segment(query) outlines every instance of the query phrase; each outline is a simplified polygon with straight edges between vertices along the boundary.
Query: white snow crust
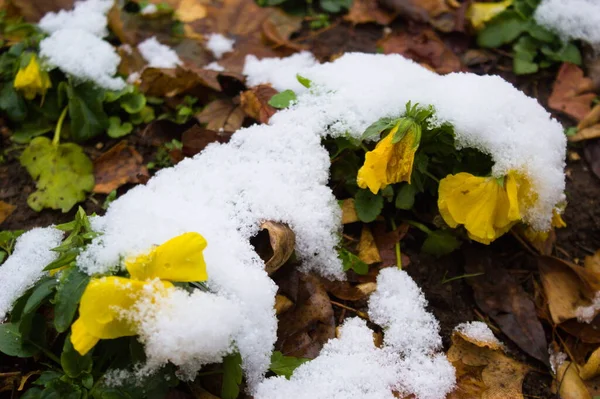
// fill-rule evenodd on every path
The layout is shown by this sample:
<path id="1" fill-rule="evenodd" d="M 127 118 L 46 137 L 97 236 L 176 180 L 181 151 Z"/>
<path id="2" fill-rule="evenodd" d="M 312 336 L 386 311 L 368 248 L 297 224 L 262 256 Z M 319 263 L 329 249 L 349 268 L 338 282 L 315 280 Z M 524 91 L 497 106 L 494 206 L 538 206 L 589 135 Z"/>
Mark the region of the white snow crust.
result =
<path id="1" fill-rule="evenodd" d="M 485 323 L 478 321 L 471 322 L 467 322 L 459 324 L 454 330 L 461 333 L 465 336 L 479 342 L 492 344 L 495 345 L 503 346 L 501 342 L 496 338 L 490 328 Z"/>
<path id="2" fill-rule="evenodd" d="M 559 34 L 565 41 L 573 39 L 581 39 L 596 47 L 600 46 L 600 2 L 597 0 L 543 0 L 536 10 L 534 16 L 535 20 L 541 25 Z"/>
<path id="3" fill-rule="evenodd" d="M 175 68 L 183 63 L 174 50 L 168 46 L 161 43 L 154 36 L 142 42 L 138 45 L 138 49 L 143 57 L 148 63 L 149 67 L 162 68 Z"/>
<path id="4" fill-rule="evenodd" d="M 230 39 L 221 34 L 217 33 L 213 33 L 208 35 L 208 39 L 206 45 L 208 49 L 212 52 L 215 58 L 220 59 L 225 53 L 233 51 L 233 47 L 235 43 L 235 39 Z"/>

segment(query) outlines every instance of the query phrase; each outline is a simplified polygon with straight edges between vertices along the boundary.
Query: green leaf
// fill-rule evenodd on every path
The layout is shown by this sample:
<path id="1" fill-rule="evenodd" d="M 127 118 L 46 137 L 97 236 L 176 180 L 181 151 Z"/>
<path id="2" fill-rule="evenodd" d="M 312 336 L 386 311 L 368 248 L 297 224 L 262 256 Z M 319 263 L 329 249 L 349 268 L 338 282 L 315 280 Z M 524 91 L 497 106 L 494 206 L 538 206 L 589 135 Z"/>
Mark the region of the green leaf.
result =
<path id="1" fill-rule="evenodd" d="M 21 399 L 39 399 L 41 398 L 42 390 L 39 388 L 35 387 L 27 390 L 21 397 Z"/>
<path id="2" fill-rule="evenodd" d="M 143 94 L 139 93 L 132 93 L 128 94 L 121 98 L 120 103 L 121 108 L 125 110 L 128 114 L 134 114 L 138 113 L 142 111 L 146 105 L 146 98 Z"/>
<path id="3" fill-rule="evenodd" d="M 268 104 L 275 108 L 281 109 L 289 107 L 291 103 L 297 100 L 296 94 L 291 90 L 286 90 L 276 94 L 269 100 Z"/>
<path id="4" fill-rule="evenodd" d="M 545 28 L 539 25 L 532 20 L 531 21 L 528 27 L 527 32 L 534 38 L 540 41 L 547 43 L 552 44 L 558 41 L 558 37 L 554 34 Z"/>
<path id="5" fill-rule="evenodd" d="M 374 221 L 381 212 L 383 208 L 384 204 L 384 200 L 382 196 L 373 194 L 370 190 L 361 189 L 357 193 L 355 197 L 355 207 L 357 214 L 360 220 L 366 223 Z"/>
<path id="6" fill-rule="evenodd" d="M 71 122 L 71 127 L 73 139 L 80 142 L 87 140 L 104 132 L 108 127 L 108 118 L 103 107 L 104 91 L 96 87 L 91 83 L 85 83 L 75 86 L 69 85 L 67 87 L 69 114 Z"/>
<path id="7" fill-rule="evenodd" d="M 224 357 L 223 366 L 224 371 L 223 376 L 223 380 L 221 392 L 221 399 L 236 399 L 239 395 L 239 386 L 242 381 L 242 369 L 241 367 L 242 359 L 239 353 L 238 353 Z"/>
<path id="8" fill-rule="evenodd" d="M 484 29 L 480 31 L 477 37 L 477 42 L 479 46 L 487 48 L 497 48 L 504 44 L 510 43 L 523 33 L 528 28 L 528 22 L 517 13 L 513 11 L 506 11 L 496 17 L 486 25 Z"/>
<path id="9" fill-rule="evenodd" d="M 310 88 L 312 84 L 312 81 L 309 79 L 297 74 L 296 77 L 299 83 L 303 85 L 306 88 Z"/>
<path id="10" fill-rule="evenodd" d="M 53 278 L 49 278 L 36 285 L 31 294 L 28 298 L 23 310 L 22 314 L 26 315 L 30 313 L 35 312 L 44 301 L 54 290 L 57 284 L 56 280 Z"/>
<path id="11" fill-rule="evenodd" d="M 133 125 L 129 122 L 121 123 L 121 119 L 117 116 L 113 116 L 109 118 L 109 126 L 107 132 L 108 136 L 112 138 L 119 138 L 131 133 L 133 129 Z"/>
<path id="12" fill-rule="evenodd" d="M 45 386 L 52 382 L 53 381 L 58 379 L 62 377 L 63 375 L 64 374 L 58 372 L 52 371 L 46 371 L 42 372 L 39 378 L 33 382 L 34 385 Z"/>
<path id="13" fill-rule="evenodd" d="M 39 351 L 35 348 L 26 344 L 25 340 L 20 331 L 20 323 L 5 323 L 0 325 L 0 352 L 1 352 L 9 356 L 22 357 L 31 357 Z"/>
<path id="14" fill-rule="evenodd" d="M 403 184 L 399 190 L 396 199 L 395 204 L 396 208 L 405 210 L 409 210 L 413 207 L 415 200 L 415 196 L 417 193 L 416 187 L 410 184 Z"/>
<path id="15" fill-rule="evenodd" d="M 91 161 L 83 151 L 81 147 L 73 143 L 54 145 L 47 137 L 38 137 L 33 139 L 21 156 L 20 161 L 35 181 L 37 190 L 28 197 L 28 203 L 31 208 L 39 212 L 44 208 L 59 209 L 66 213 L 78 202 L 85 200 L 87 192 L 92 191 L 94 184 L 93 165 Z"/>
<path id="16" fill-rule="evenodd" d="M 513 70 L 516 75 L 523 75 L 535 73 L 540 69 L 538 64 L 527 59 L 522 57 L 521 58 L 517 52 L 513 60 Z"/>
<path id="17" fill-rule="evenodd" d="M 33 122 L 27 122 L 22 124 L 15 130 L 11 136 L 11 140 L 19 144 L 23 144 L 28 143 L 34 138 L 40 136 L 49 132 L 53 130 L 53 126 L 49 124 L 46 120 L 42 119 L 38 119 Z"/>
<path id="18" fill-rule="evenodd" d="M 430 254 L 439 257 L 452 253 L 455 250 L 460 247 L 461 243 L 450 231 L 438 230 L 430 233 L 421 248 L 422 252 Z"/>
<path id="19" fill-rule="evenodd" d="M 353 0 L 320 0 L 320 5 L 323 10 L 330 13 L 338 13 L 345 9 L 349 9 L 352 5 Z"/>
<path id="20" fill-rule="evenodd" d="M 280 351 L 274 351 L 271 357 L 271 363 L 269 369 L 276 374 L 284 376 L 289 379 L 293 373 L 295 369 L 304 363 L 310 360 L 310 359 L 294 357 L 292 356 L 284 356 Z"/>
<path id="21" fill-rule="evenodd" d="M 582 57 L 580 52 L 578 48 L 573 43 L 569 43 L 562 46 L 560 50 L 556 51 L 552 50 L 549 46 L 545 46 L 541 49 L 543 54 L 547 56 L 551 60 L 559 62 L 567 62 L 572 63 L 577 65 L 581 65 L 582 61 Z"/>
<path id="22" fill-rule="evenodd" d="M 90 276 L 76 267 L 66 269 L 61 277 L 55 298 L 54 321 L 55 329 L 60 333 L 67 331 L 72 322 L 76 312 L 78 304 L 84 291 L 90 280 Z"/>
<path id="23" fill-rule="evenodd" d="M 338 256 L 342 262 L 343 267 L 343 271 L 354 270 L 357 274 L 362 275 L 366 275 L 369 270 L 369 266 L 364 262 L 357 256 L 351 252 L 343 248 L 338 250 Z"/>
<path id="24" fill-rule="evenodd" d="M 369 126 L 362 135 L 361 138 L 363 140 L 371 139 L 375 137 L 380 135 L 384 130 L 390 129 L 398 122 L 398 118 L 393 118 L 385 117 L 378 120 Z"/>
<path id="25" fill-rule="evenodd" d="M 86 355 L 82 356 L 75 350 L 71 342 L 71 334 L 69 333 L 65 339 L 61 356 L 61 365 L 66 375 L 72 378 L 77 378 L 82 374 L 91 372 L 93 364 L 92 357 L 93 351 L 89 351 Z"/>
<path id="26" fill-rule="evenodd" d="M 52 262 L 47 265 L 43 270 L 46 271 L 57 269 L 68 265 L 76 259 L 80 252 L 78 248 L 71 248 L 66 251 L 62 252 L 58 258 Z"/>
<path id="27" fill-rule="evenodd" d="M 130 117 L 131 123 L 135 124 L 133 125 L 138 125 L 144 123 L 149 123 L 155 119 L 156 119 L 156 117 L 155 112 L 153 108 L 149 106 L 145 106 L 139 113 L 133 114 Z"/>
<path id="28" fill-rule="evenodd" d="M 4 82 L 4 86 L 0 92 L 0 110 L 4 111 L 9 119 L 15 122 L 21 122 L 26 118 L 27 112 L 27 108 L 26 103 L 22 96 L 14 89 L 12 82 Z"/>

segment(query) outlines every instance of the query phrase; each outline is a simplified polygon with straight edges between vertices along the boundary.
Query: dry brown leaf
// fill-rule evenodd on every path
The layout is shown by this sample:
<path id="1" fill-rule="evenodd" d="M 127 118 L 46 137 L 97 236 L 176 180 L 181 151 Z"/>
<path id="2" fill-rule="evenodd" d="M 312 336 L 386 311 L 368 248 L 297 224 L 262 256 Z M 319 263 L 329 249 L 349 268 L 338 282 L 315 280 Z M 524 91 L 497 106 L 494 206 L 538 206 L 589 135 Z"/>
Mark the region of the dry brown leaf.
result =
<path id="1" fill-rule="evenodd" d="M 507 270 L 498 256 L 493 256 L 488 252 L 472 248 L 465 251 L 466 259 L 465 272 L 471 274 L 484 273 L 466 280 L 473 287 L 475 301 L 479 308 L 491 318 L 510 339 L 524 351 L 533 357 L 549 365 L 546 336 L 541 323 L 537 316 L 535 305 L 532 299 L 523 288 Z"/>
<path id="2" fill-rule="evenodd" d="M 262 26 L 262 31 L 265 39 L 279 50 L 289 50 L 293 52 L 298 51 L 305 50 L 307 47 L 291 42 L 289 39 L 293 33 L 301 29 L 302 25 L 302 20 L 299 16 L 291 15 L 279 9 L 275 9 L 264 22 Z"/>
<path id="3" fill-rule="evenodd" d="M 203 18 L 207 16 L 207 10 L 206 5 L 210 2 L 199 0 L 181 0 L 175 8 L 175 17 L 179 20 L 185 23 L 189 23 Z"/>
<path id="4" fill-rule="evenodd" d="M 581 379 L 585 380 L 589 380 L 594 378 L 600 375 L 600 347 L 592 353 L 584 365 L 578 368 Z"/>
<path id="5" fill-rule="evenodd" d="M 22 376 L 21 372 L 9 372 L 5 373 L 0 373 L 0 393 L 9 391 L 10 392 L 14 391 L 19 386 L 19 382 Z M 8 395 L 11 396 L 13 395 Z"/>
<path id="6" fill-rule="evenodd" d="M 461 27 L 456 14 L 456 10 L 450 8 L 446 0 L 378 0 L 382 5 L 404 16 L 413 21 L 422 22 L 427 22 L 437 29 L 444 32 L 449 32 Z"/>
<path id="7" fill-rule="evenodd" d="M 227 132 L 235 132 L 241 127 L 246 115 L 241 106 L 235 104 L 229 99 L 218 99 L 210 103 L 203 109 L 201 113 L 196 116 L 197 120 L 201 123 L 205 123 L 207 129 L 217 131 L 223 130 Z"/>
<path id="8" fill-rule="evenodd" d="M 396 243 L 400 242 L 407 232 L 409 227 L 407 224 L 403 224 L 393 231 L 388 232 L 384 223 L 375 223 L 372 231 L 375 242 L 380 254 L 382 267 L 393 266 L 397 266 Z M 402 258 L 402 266 L 405 267 L 409 264 L 409 259 L 403 255 Z M 378 270 L 375 268 L 370 268 L 369 273 L 370 275 L 372 270 Z"/>
<path id="9" fill-rule="evenodd" d="M 295 245 L 295 234 L 286 224 L 270 221 L 266 221 L 261 224 L 260 229 L 268 238 L 268 245 L 266 245 L 267 240 L 258 240 L 261 244 L 257 251 L 265 262 L 265 269 L 269 275 L 278 270 L 290 257 L 294 253 Z"/>
<path id="10" fill-rule="evenodd" d="M 173 97 L 181 94 L 190 92 L 199 87 L 205 88 L 209 88 L 216 91 L 221 91 L 221 87 L 217 78 L 219 73 L 215 71 L 195 68 L 190 68 L 178 67 L 174 69 L 147 68 L 142 72 L 140 90 L 149 96 L 162 97 Z"/>
<path id="11" fill-rule="evenodd" d="M 225 143 L 229 141 L 233 133 L 229 132 L 209 130 L 198 125 L 194 125 L 183 133 L 181 138 L 183 155 L 189 157 L 193 156 L 199 153 L 209 144 L 214 142 Z"/>
<path id="12" fill-rule="evenodd" d="M 538 260 L 538 266 L 551 317 L 554 323 L 558 324 L 570 319 L 577 317 L 577 308 L 584 306 L 589 306 L 595 294 L 600 288 L 600 275 L 595 273 L 580 266 L 563 261 L 557 258 L 545 256 L 541 256 Z"/>
<path id="13" fill-rule="evenodd" d="M 568 137 L 568 140 L 572 142 L 576 142 L 593 139 L 600 138 L 600 124 L 578 130 L 576 134 L 572 136 Z"/>
<path id="14" fill-rule="evenodd" d="M 143 163 L 143 158 L 133 147 L 128 145 L 127 141 L 123 140 L 101 155 L 94 161 L 94 175 L 96 183 L 93 192 L 95 193 L 108 194 L 123 185 L 129 183 L 139 183 L 141 178 L 149 176 L 148 170 Z"/>
<path id="15" fill-rule="evenodd" d="M 577 367 L 573 362 L 565 361 L 558 367 L 556 380 L 554 384 L 556 391 L 556 387 L 561 399 L 593 399 L 586 386 L 579 376 Z"/>
<path id="16" fill-rule="evenodd" d="M 389 25 L 396 17 L 396 13 L 393 13 L 388 10 L 382 8 L 376 1 L 370 0 L 354 0 L 348 14 L 344 16 L 344 20 L 354 24 L 377 23 L 381 25 Z"/>
<path id="17" fill-rule="evenodd" d="M 382 260 L 374 238 L 370 228 L 367 225 L 363 225 L 359 242 L 358 247 L 358 257 L 364 262 L 369 265 L 381 262 Z"/>
<path id="18" fill-rule="evenodd" d="M 14 211 L 16 208 L 16 206 L 5 202 L 0 200 L 0 224 L 4 222 Z"/>
<path id="19" fill-rule="evenodd" d="M 530 371 L 530 367 L 506 356 L 500 348 L 491 348 L 481 344 L 461 334 L 455 332 L 452 336 L 452 345 L 447 354 L 448 359 L 456 369 L 457 385 L 456 389 L 448 395 L 448 399 L 469 399 L 473 398 L 498 399 L 523 399 L 522 386 L 526 374 Z"/>
<path id="20" fill-rule="evenodd" d="M 372 282 L 363 283 L 356 285 L 354 285 L 347 281 L 332 281 L 322 278 L 321 280 L 326 290 L 332 295 L 342 300 L 355 301 L 361 300 L 365 298 L 375 291 L 377 287 L 376 283 Z"/>
<path id="21" fill-rule="evenodd" d="M 342 201 L 342 224 L 346 224 L 358 222 L 359 220 L 356 212 L 354 198 L 350 198 Z"/>
<path id="22" fill-rule="evenodd" d="M 278 110 L 268 104 L 269 100 L 276 94 L 279 93 L 275 89 L 268 85 L 259 85 L 241 93 L 240 97 L 241 101 L 241 105 L 245 113 L 252 118 L 262 123 L 267 123 L 272 115 Z"/>
<path id="23" fill-rule="evenodd" d="M 597 273 L 600 275 L 600 250 L 598 250 L 593 254 L 595 255 L 587 256 L 584 260 L 584 267 L 588 270 L 592 272 Z"/>
<path id="24" fill-rule="evenodd" d="M 276 295 L 275 300 L 275 310 L 277 315 L 279 315 L 285 312 L 290 309 L 293 305 L 293 303 L 290 299 L 283 295 Z"/>
<path id="25" fill-rule="evenodd" d="M 75 0 L 42 0 L 44 1 L 36 0 L 10 0 L 9 3 L 18 10 L 19 14 L 26 22 L 37 23 L 43 16 L 49 12 L 55 12 L 63 9 L 68 10 L 73 8 Z"/>
<path id="26" fill-rule="evenodd" d="M 559 71 L 553 87 L 552 92 L 548 100 L 548 106 L 553 109 L 564 113 L 579 121 L 585 118 L 591 112 L 591 103 L 597 95 L 589 92 L 594 88 L 591 79 L 584 77 L 583 70 L 576 65 L 568 63 L 563 63 Z"/>
<path id="27" fill-rule="evenodd" d="M 579 130 L 586 129 L 584 128 L 590 127 L 599 123 L 600 123 L 600 104 L 596 104 L 586 116 L 578 123 L 577 128 Z"/>
<path id="28" fill-rule="evenodd" d="M 452 52 L 432 29 L 424 28 L 414 32 L 408 32 L 406 31 L 396 32 L 379 41 L 378 44 L 383 50 L 384 54 L 400 54 L 417 62 L 428 65 L 440 74 L 462 71 L 461 59 Z"/>

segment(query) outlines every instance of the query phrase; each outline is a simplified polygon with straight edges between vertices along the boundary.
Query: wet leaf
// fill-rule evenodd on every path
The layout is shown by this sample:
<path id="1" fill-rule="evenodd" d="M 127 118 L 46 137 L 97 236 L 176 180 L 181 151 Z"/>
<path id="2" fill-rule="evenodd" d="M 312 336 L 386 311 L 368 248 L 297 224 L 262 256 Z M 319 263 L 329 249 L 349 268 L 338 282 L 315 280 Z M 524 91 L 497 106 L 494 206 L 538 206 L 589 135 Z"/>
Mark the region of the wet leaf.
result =
<path id="1" fill-rule="evenodd" d="M 71 342 L 71 334 L 68 334 L 65 340 L 60 358 L 62 367 L 66 375 L 72 378 L 77 378 L 82 374 L 91 372 L 93 364 L 92 357 L 93 351 L 89 351 L 86 355 L 82 356 L 75 350 Z"/>
<path id="2" fill-rule="evenodd" d="M 373 222 L 381 212 L 383 208 L 384 202 L 384 198 L 380 195 L 375 195 L 369 190 L 362 189 L 357 192 L 355 199 L 355 209 L 358 216 L 361 221 L 367 223 Z"/>
<path id="3" fill-rule="evenodd" d="M 548 106 L 553 109 L 564 113 L 578 121 L 582 120 L 590 113 L 592 101 L 596 98 L 596 94 L 590 92 L 593 88 L 593 84 L 591 79 L 585 77 L 581 68 L 576 65 L 568 63 L 563 63 L 559 71 L 550 96 L 548 100 Z"/>
<path id="4" fill-rule="evenodd" d="M 3 353 L 9 356 L 22 357 L 31 357 L 39 350 L 32 346 L 27 344 L 20 330 L 20 323 L 5 323 L 0 325 L 0 353 Z"/>
<path id="5" fill-rule="evenodd" d="M 382 25 L 388 25 L 396 18 L 396 14 L 382 8 L 377 1 L 367 0 L 354 0 L 348 14 L 344 16 L 344 20 L 356 25 L 356 24 L 375 23 Z"/>
<path id="6" fill-rule="evenodd" d="M 289 107 L 289 106 L 298 99 L 294 91 L 290 90 L 286 90 L 276 94 L 272 96 L 268 102 L 268 106 L 269 105 L 277 109 L 281 109 Z"/>
<path id="7" fill-rule="evenodd" d="M 82 295 L 90 280 L 90 276 L 80 270 L 75 266 L 64 271 L 60 278 L 60 281 L 54 301 L 55 305 L 54 312 L 54 327 L 59 332 L 65 332 L 70 327 L 76 312 L 78 304 Z"/>
<path id="8" fill-rule="evenodd" d="M 16 206 L 10 204 L 3 201 L 0 201 L 0 224 L 1 224 L 13 213 L 16 208 Z"/>
<path id="9" fill-rule="evenodd" d="M 53 145 L 50 139 L 43 137 L 38 137 L 32 140 L 21 156 L 20 161 L 35 181 L 37 190 L 29 196 L 27 201 L 30 207 L 36 211 L 40 211 L 44 208 L 61 209 L 63 213 L 68 211 L 77 203 L 86 199 L 86 192 L 92 191 L 94 185 L 93 164 L 78 145 L 71 143 Z"/>
<path id="10" fill-rule="evenodd" d="M 538 319 L 534 303 L 521 286 L 515 279 L 503 266 L 500 258 L 491 256 L 479 250 L 471 249 L 466 252 L 466 259 L 465 272 L 471 274 L 484 273 L 466 280 L 473 287 L 475 301 L 481 310 L 491 317 L 508 337 L 524 351 L 533 357 L 547 364 L 549 363 L 546 337 L 541 323 Z"/>
<path id="11" fill-rule="evenodd" d="M 355 207 L 355 201 L 353 198 L 349 198 L 342 201 L 341 208 L 342 206 L 342 224 L 346 224 L 358 222 L 359 220 Z"/>
<path id="12" fill-rule="evenodd" d="M 183 146 L 182 151 L 185 156 L 190 157 L 199 153 L 209 144 L 214 142 L 223 143 L 228 142 L 232 135 L 232 133 L 226 132 L 219 132 L 202 128 L 198 125 L 195 125 L 183 132 L 181 141 Z"/>
<path id="13" fill-rule="evenodd" d="M 268 85 L 259 85 L 241 93 L 240 97 L 241 99 L 241 105 L 245 113 L 252 118 L 262 123 L 267 123 L 272 115 L 277 111 L 274 107 L 269 104 L 269 102 L 273 96 L 277 94 L 277 91 Z"/>
<path id="14" fill-rule="evenodd" d="M 241 367 L 242 363 L 242 359 L 239 353 L 238 353 L 224 357 L 223 366 L 224 371 L 223 376 L 223 383 L 221 393 L 221 399 L 236 399 L 239 395 L 239 386 L 242 381 L 243 372 Z"/>
<path id="15" fill-rule="evenodd" d="M 421 248 L 423 252 L 439 257 L 447 255 L 453 252 L 460 247 L 461 243 L 451 232 L 443 230 L 437 230 L 431 232 L 427 237 Z"/>
<path id="16" fill-rule="evenodd" d="M 530 367 L 506 356 L 501 348 L 489 346 L 473 340 L 461 334 L 455 332 L 452 336 L 452 344 L 447 355 L 449 360 L 456 369 L 457 387 L 448 397 L 448 399 L 480 398 L 493 399 L 524 399 L 522 387 L 525 376 L 530 371 Z"/>
<path id="17" fill-rule="evenodd" d="M 228 132 L 235 132 L 241 127 L 245 117 L 245 114 L 241 106 L 234 104 L 231 100 L 225 99 L 218 99 L 208 104 L 196 118 L 201 123 L 205 123 L 207 129 L 215 131 L 220 131 L 221 129 Z"/>
<path id="18" fill-rule="evenodd" d="M 143 158 L 132 146 L 128 145 L 127 141 L 121 141 L 104 153 L 94 161 L 94 174 L 96 182 L 95 186 L 93 190 L 95 193 L 108 194 L 125 184 L 131 183 L 136 184 L 140 182 L 140 178 L 146 178 L 150 175 L 143 162 Z"/>
<path id="19" fill-rule="evenodd" d="M 400 54 L 415 61 L 429 66 L 439 73 L 442 74 L 461 71 L 462 67 L 460 59 L 454 52 L 450 50 L 434 31 L 428 28 L 425 28 L 415 33 L 404 31 L 396 32 L 382 39 L 378 44 L 383 50 L 384 54 Z"/>
<path id="20" fill-rule="evenodd" d="M 358 247 L 358 257 L 364 262 L 369 265 L 375 263 L 381 262 L 381 258 L 374 238 L 372 233 L 370 229 L 367 225 L 363 225 L 359 242 Z"/>
<path id="21" fill-rule="evenodd" d="M 369 266 L 357 256 L 351 252 L 343 248 L 338 251 L 338 256 L 342 262 L 343 270 L 345 271 L 352 270 L 356 273 L 360 275 L 368 274 Z"/>
<path id="22" fill-rule="evenodd" d="M 80 142 L 90 139 L 102 133 L 108 128 L 109 124 L 108 117 L 103 108 L 104 91 L 96 87 L 91 83 L 83 83 L 76 86 L 71 85 L 67 85 L 67 93 L 69 101 L 68 106 L 71 127 L 70 131 L 74 140 Z"/>

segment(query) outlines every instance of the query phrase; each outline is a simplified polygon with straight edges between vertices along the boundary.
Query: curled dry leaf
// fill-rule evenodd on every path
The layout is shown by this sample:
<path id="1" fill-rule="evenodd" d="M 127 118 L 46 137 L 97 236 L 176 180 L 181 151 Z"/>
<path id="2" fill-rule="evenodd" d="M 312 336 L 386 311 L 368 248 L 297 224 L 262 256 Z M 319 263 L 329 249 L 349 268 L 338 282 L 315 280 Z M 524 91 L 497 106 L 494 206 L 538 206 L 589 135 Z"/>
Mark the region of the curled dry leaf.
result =
<path id="1" fill-rule="evenodd" d="M 433 30 L 428 28 L 424 28 L 414 32 L 410 32 L 406 31 L 396 32 L 379 41 L 378 45 L 382 48 L 385 54 L 400 54 L 415 61 L 433 68 L 437 73 L 444 74 L 462 70 L 462 66 L 460 58 L 452 52 Z"/>
<path id="2" fill-rule="evenodd" d="M 259 238 L 257 251 L 261 257 L 265 262 L 265 269 L 268 274 L 272 274 L 288 261 L 288 260 L 294 252 L 295 246 L 295 233 L 285 224 L 271 221 L 267 221 L 262 223 L 260 227 L 261 231 L 265 233 L 268 238 L 268 246 L 266 243 L 267 240 Z"/>
<path id="3" fill-rule="evenodd" d="M 351 199 L 346 199 L 342 201 L 342 224 L 346 224 L 358 222 L 359 220 L 356 212 L 354 198 L 349 198 Z"/>
<path id="4" fill-rule="evenodd" d="M 108 194 L 123 185 L 129 183 L 139 183 L 141 178 L 150 176 L 147 169 L 143 162 L 143 158 L 137 151 L 124 140 L 120 142 L 104 153 L 94 161 L 94 175 L 96 184 L 93 190 L 94 193 Z"/>
<path id="5" fill-rule="evenodd" d="M 456 389 L 448 395 L 448 399 L 482 398 L 489 399 L 523 399 L 522 386 L 526 374 L 530 371 L 530 367 L 506 356 L 500 348 L 492 348 L 469 338 L 461 334 L 454 332 L 452 336 L 452 345 L 447 354 L 448 359 L 456 369 L 457 385 Z"/>
<path id="6" fill-rule="evenodd" d="M 582 69 L 576 65 L 568 63 L 563 63 L 559 71 L 553 87 L 552 92 L 548 100 L 548 106 L 554 110 L 562 112 L 579 121 L 585 118 L 591 112 L 591 103 L 597 95 L 589 92 L 594 89 L 591 79 L 585 77 Z"/>
<path id="7" fill-rule="evenodd" d="M 376 283 L 372 282 L 363 283 L 356 285 L 346 281 L 332 281 L 325 279 L 321 279 L 322 282 L 327 292 L 336 297 L 343 300 L 356 301 L 364 299 L 376 290 L 377 286 Z"/>
<path id="8" fill-rule="evenodd" d="M 364 262 L 369 265 L 381 262 L 382 260 L 374 238 L 370 228 L 366 225 L 363 225 L 360 238 L 358 245 L 358 257 Z"/>
<path id="9" fill-rule="evenodd" d="M 578 368 L 581 379 L 585 380 L 589 380 L 594 378 L 600 375 L 600 347 L 592 353 L 584 365 Z"/>
<path id="10" fill-rule="evenodd" d="M 376 23 L 382 25 L 389 25 L 396 17 L 396 13 L 395 13 L 383 8 L 377 1 L 369 0 L 354 0 L 348 14 L 344 16 L 344 20 L 354 24 Z"/>
<path id="11" fill-rule="evenodd" d="M 246 115 L 241 106 L 234 104 L 232 100 L 228 99 L 217 99 L 208 104 L 196 118 L 200 123 L 205 123 L 207 129 L 217 131 L 221 130 L 228 132 L 232 132 L 236 131 L 241 127 Z"/>
<path id="12" fill-rule="evenodd" d="M 181 138 L 183 155 L 189 157 L 193 156 L 199 153 L 209 144 L 214 142 L 225 143 L 229 141 L 233 133 L 223 131 L 219 132 L 212 130 L 205 129 L 198 125 L 194 125 L 183 133 Z"/>
<path id="13" fill-rule="evenodd" d="M 534 303 L 514 277 L 508 273 L 501 261 L 496 257 L 492 258 L 487 252 L 472 249 L 465 252 L 466 256 L 465 272 L 471 274 L 481 273 L 483 274 L 466 280 L 473 287 L 475 301 L 481 310 L 488 314 L 506 335 L 525 352 L 544 363 L 549 364 L 546 336 L 541 323 L 537 316 Z"/>
<path id="14" fill-rule="evenodd" d="M 0 201 L 0 224 L 1 224 L 13 213 L 16 208 L 16 206 L 10 204 L 3 201 Z"/>
<path id="15" fill-rule="evenodd" d="M 218 92 L 222 90 L 217 78 L 219 73 L 215 71 L 188 67 L 178 67 L 174 69 L 147 68 L 142 72 L 140 90 L 149 96 L 162 97 L 172 97 L 189 92 L 196 88 L 201 87 L 208 88 Z"/>
<path id="16" fill-rule="evenodd" d="M 278 93 L 275 89 L 268 85 L 259 85 L 241 93 L 240 97 L 242 109 L 250 117 L 262 123 L 267 123 L 271 117 L 277 110 L 268 103 L 272 96 Z"/>
<path id="17" fill-rule="evenodd" d="M 570 319 L 577 317 L 577 309 L 591 304 L 596 292 L 600 290 L 600 275 L 583 267 L 553 257 L 545 256 L 538 257 L 538 266 L 543 286 L 552 320 L 556 325 Z"/>
<path id="18" fill-rule="evenodd" d="M 276 295 L 275 300 L 275 310 L 277 315 L 279 315 L 285 312 L 290 309 L 293 305 L 293 303 L 290 299 L 283 295 Z"/>
<path id="19" fill-rule="evenodd" d="M 427 22 L 437 29 L 444 32 L 449 32 L 458 28 L 456 14 L 456 10 L 451 8 L 446 0 L 379 0 L 379 3 L 391 10 L 406 17 L 411 20 L 421 22 Z"/>

